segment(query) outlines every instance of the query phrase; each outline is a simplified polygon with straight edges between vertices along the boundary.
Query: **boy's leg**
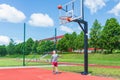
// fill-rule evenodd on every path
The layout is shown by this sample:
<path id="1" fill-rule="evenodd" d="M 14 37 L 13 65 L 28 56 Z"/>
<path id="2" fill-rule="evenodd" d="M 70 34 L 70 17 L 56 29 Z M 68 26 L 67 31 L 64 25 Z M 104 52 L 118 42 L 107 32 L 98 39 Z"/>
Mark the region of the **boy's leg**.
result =
<path id="1" fill-rule="evenodd" d="M 57 73 L 58 71 L 58 67 L 56 65 L 55 70 Z"/>
<path id="2" fill-rule="evenodd" d="M 56 61 L 55 66 L 56 73 L 58 73 L 58 63 Z"/>
<path id="3" fill-rule="evenodd" d="M 55 71 L 55 69 L 54 62 L 52 62 L 53 74 Z"/>
<path id="4" fill-rule="evenodd" d="M 53 71 L 55 71 L 55 67 L 53 65 Z"/>
<path id="5" fill-rule="evenodd" d="M 54 74 L 59 73 L 58 70 L 58 63 L 57 62 L 53 62 L 53 73 L 56 73 Z"/>
<path id="6" fill-rule="evenodd" d="M 55 73 L 55 67 L 53 65 L 53 73 Z"/>

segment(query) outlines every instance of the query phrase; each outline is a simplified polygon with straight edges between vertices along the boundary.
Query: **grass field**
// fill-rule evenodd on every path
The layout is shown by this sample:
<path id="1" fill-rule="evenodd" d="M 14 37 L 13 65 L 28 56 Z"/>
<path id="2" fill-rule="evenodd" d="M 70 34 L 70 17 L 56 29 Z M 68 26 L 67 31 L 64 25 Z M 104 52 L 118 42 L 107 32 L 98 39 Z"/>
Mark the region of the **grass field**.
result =
<path id="1" fill-rule="evenodd" d="M 88 60 L 89 64 L 93 64 L 106 65 L 111 65 L 120 66 L 120 54 L 89 54 L 88 56 Z M 61 62 L 67 62 L 80 63 L 84 63 L 84 54 L 69 54 L 65 53 L 67 54 L 60 54 L 61 56 L 62 57 L 58 60 Z M 49 59 L 50 57 L 51 56 L 46 57 Z"/>
<path id="2" fill-rule="evenodd" d="M 88 60 L 89 64 L 93 64 L 106 65 L 111 65 L 120 66 L 120 54 L 89 54 L 88 58 L 90 58 Z M 59 58 L 59 62 L 65 62 L 80 63 L 84 63 L 84 54 L 71 54 L 66 53 L 62 54 L 59 54 L 62 56 Z M 22 60 L 23 56 L 21 55 L 13 55 L 15 56 L 0 57 L 0 66 L 6 66 L 9 65 L 7 66 L 12 65 L 22 65 Z M 27 54 L 26 59 L 31 59 L 29 60 L 34 59 L 40 59 L 40 55 L 28 55 Z M 45 59 L 50 59 L 51 57 L 51 55 L 49 55 L 44 58 Z M 21 61 L 17 60 L 20 59 L 21 59 Z"/>

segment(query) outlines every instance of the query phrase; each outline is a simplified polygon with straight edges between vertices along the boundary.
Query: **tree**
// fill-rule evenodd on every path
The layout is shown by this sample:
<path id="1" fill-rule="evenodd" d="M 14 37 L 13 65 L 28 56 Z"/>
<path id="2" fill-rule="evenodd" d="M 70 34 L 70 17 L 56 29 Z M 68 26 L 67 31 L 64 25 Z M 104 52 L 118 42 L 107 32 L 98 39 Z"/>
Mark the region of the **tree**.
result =
<path id="1" fill-rule="evenodd" d="M 71 48 L 71 43 L 70 45 L 71 41 L 72 41 L 70 36 L 72 35 L 67 33 L 66 33 L 62 39 L 58 41 L 57 48 L 58 50 L 63 51 L 69 51 L 67 50 Z"/>
<path id="2" fill-rule="evenodd" d="M 30 38 L 26 41 L 25 46 L 25 52 L 26 54 L 30 54 L 32 51 L 32 47 L 34 43 L 33 39 L 31 38 Z"/>
<path id="3" fill-rule="evenodd" d="M 4 56 L 8 54 L 7 53 L 6 46 L 2 45 L 4 46 L 0 46 L 0 56 Z"/>
<path id="4" fill-rule="evenodd" d="M 66 44 L 66 38 L 64 36 L 62 39 L 58 41 L 57 45 L 57 49 L 60 51 L 67 51 L 68 50 L 68 46 Z"/>
<path id="5" fill-rule="evenodd" d="M 15 48 L 15 52 L 18 54 L 23 54 L 23 43 L 20 43 L 16 45 Z"/>
<path id="6" fill-rule="evenodd" d="M 84 32 L 81 32 L 77 37 L 75 41 L 75 46 L 77 50 L 80 49 L 81 51 L 84 47 Z"/>
<path id="7" fill-rule="evenodd" d="M 15 46 L 16 44 L 13 39 L 10 39 L 10 42 L 8 46 L 7 47 L 7 51 L 9 55 L 11 55 L 15 54 Z"/>
<path id="8" fill-rule="evenodd" d="M 32 47 L 32 51 L 33 53 L 37 53 L 37 49 L 39 42 L 36 40 L 33 45 Z"/>
<path id="9" fill-rule="evenodd" d="M 68 41 L 70 43 L 68 45 L 70 46 L 68 47 L 74 50 L 75 48 L 75 43 L 76 45 L 75 41 L 77 37 L 77 36 L 76 32 L 73 32 L 72 35 L 71 33 Z"/>
<path id="10" fill-rule="evenodd" d="M 102 37 L 101 35 L 103 42 L 102 40 L 103 44 L 103 47 L 109 51 L 111 54 L 113 49 L 118 49 L 118 46 L 120 46 L 120 44 L 118 44 L 120 39 L 119 40 L 120 36 L 120 26 L 118 22 L 115 18 L 111 18 L 107 20 L 105 24 L 104 28 L 102 32 Z M 117 46 L 116 47 L 116 45 L 117 45 Z"/>
<path id="11" fill-rule="evenodd" d="M 97 19 L 96 19 L 93 24 L 92 28 L 90 30 L 90 46 L 93 47 L 94 47 L 94 52 L 96 52 L 96 48 L 100 48 L 100 34 L 102 29 L 101 25 L 98 21 Z"/>
<path id="12" fill-rule="evenodd" d="M 57 48 L 58 50 L 63 51 L 68 51 L 70 49 L 75 49 L 75 40 L 77 37 L 77 36 L 76 32 L 74 32 L 71 34 L 66 33 L 62 39 L 58 41 Z"/>
<path id="13" fill-rule="evenodd" d="M 54 48 L 54 42 L 49 40 L 45 40 L 40 42 L 39 43 L 39 44 L 37 48 L 37 51 L 40 52 L 48 52 L 53 50 Z"/>

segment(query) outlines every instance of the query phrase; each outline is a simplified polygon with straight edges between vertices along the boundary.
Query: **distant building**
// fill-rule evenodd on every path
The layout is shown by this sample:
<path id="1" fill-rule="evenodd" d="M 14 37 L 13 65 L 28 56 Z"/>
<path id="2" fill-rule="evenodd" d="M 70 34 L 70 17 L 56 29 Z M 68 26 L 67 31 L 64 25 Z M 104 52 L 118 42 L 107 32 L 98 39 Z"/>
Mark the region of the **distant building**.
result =
<path id="1" fill-rule="evenodd" d="M 90 53 L 94 52 L 94 49 L 96 48 L 88 48 L 88 53 Z M 72 52 L 75 52 L 84 53 L 84 49 L 80 50 L 75 50 Z M 96 51 L 101 51 L 101 49 L 97 48 Z"/>
<path id="2" fill-rule="evenodd" d="M 56 39 L 59 40 L 63 38 L 65 36 L 63 35 L 59 35 L 61 36 L 56 36 Z M 55 39 L 55 37 L 49 37 L 51 38 L 42 39 L 45 40 L 49 40 L 54 41 Z"/>

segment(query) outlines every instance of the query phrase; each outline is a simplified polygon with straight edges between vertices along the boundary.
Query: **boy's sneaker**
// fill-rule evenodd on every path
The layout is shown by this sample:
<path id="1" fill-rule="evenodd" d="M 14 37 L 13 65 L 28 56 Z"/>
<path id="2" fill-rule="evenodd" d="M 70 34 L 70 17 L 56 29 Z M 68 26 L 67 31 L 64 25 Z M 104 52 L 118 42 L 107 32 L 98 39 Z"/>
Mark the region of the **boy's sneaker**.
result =
<path id="1" fill-rule="evenodd" d="M 55 74 L 60 74 L 62 72 L 55 72 Z"/>

